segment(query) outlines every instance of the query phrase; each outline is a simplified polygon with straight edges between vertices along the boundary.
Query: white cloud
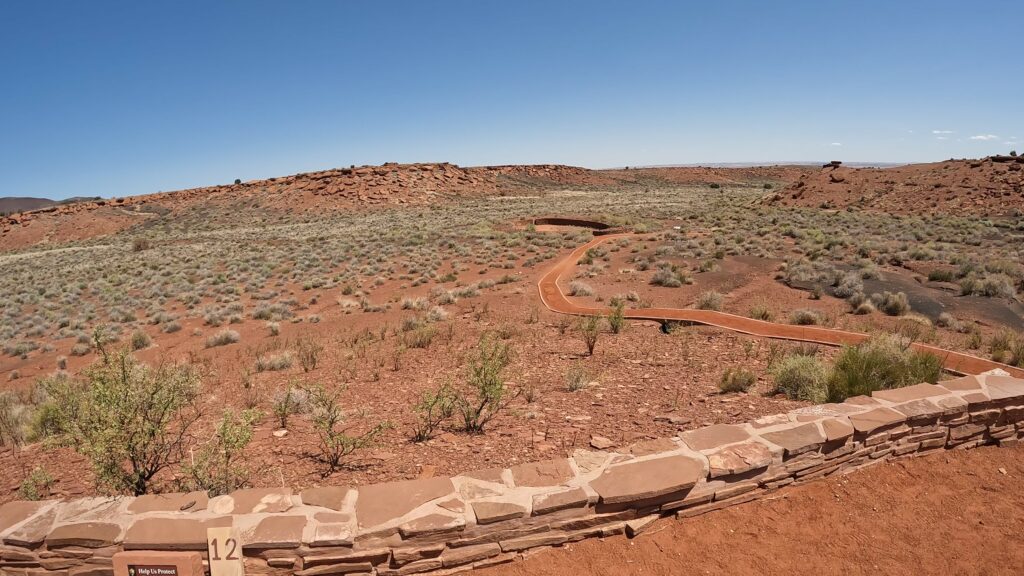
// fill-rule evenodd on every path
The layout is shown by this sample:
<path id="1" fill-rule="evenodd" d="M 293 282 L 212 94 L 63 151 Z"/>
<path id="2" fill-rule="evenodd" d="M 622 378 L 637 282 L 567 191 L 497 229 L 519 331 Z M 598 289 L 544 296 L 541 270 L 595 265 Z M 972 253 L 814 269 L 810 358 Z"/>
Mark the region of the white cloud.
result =
<path id="1" fill-rule="evenodd" d="M 989 134 L 984 134 L 982 135 L 977 135 L 969 137 L 969 140 L 980 141 L 987 141 L 999 139 L 997 135 Z"/>
<path id="2" fill-rule="evenodd" d="M 842 146 L 842 143 L 838 142 L 833 142 L 829 145 L 834 147 L 838 147 Z"/>
<path id="3" fill-rule="evenodd" d="M 949 137 L 945 136 L 937 136 L 936 139 L 939 140 L 949 140 Z"/>
<path id="4" fill-rule="evenodd" d="M 935 135 L 942 134 L 953 134 L 956 132 L 949 130 L 932 130 L 932 134 L 937 134 Z"/>

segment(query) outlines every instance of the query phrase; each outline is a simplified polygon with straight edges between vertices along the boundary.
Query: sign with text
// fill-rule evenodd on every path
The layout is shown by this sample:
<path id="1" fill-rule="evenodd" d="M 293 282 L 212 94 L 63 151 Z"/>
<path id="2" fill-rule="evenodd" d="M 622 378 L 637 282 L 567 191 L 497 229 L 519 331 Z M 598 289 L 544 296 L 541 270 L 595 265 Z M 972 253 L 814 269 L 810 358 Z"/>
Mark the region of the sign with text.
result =
<path id="1" fill-rule="evenodd" d="M 128 564 L 128 576 L 179 576 L 177 567 L 172 565 L 160 566 L 138 565 Z"/>
<path id="2" fill-rule="evenodd" d="M 224 527 L 220 528 L 207 528 L 207 534 L 210 572 L 211 576 L 244 576 L 244 565 L 242 557 L 242 544 L 238 537 L 236 529 L 231 527 Z M 151 575 L 155 576 L 165 576 L 163 575 Z"/>
<path id="3" fill-rule="evenodd" d="M 140 551 L 126 551 L 113 554 L 113 570 L 114 576 L 204 576 L 202 557 L 198 552 Z"/>

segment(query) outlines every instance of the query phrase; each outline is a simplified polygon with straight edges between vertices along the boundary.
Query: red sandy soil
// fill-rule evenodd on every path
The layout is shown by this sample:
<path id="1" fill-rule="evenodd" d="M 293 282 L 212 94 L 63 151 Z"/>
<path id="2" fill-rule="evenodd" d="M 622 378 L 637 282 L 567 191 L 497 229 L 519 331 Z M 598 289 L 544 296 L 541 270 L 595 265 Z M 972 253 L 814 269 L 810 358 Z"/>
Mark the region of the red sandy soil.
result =
<path id="1" fill-rule="evenodd" d="M 355 209 L 386 205 L 425 205 L 451 198 L 523 193 L 568 187 L 603 187 L 645 184 L 675 185 L 713 183 L 750 186 L 751 181 L 781 184 L 793 181 L 809 169 L 792 166 L 743 168 L 660 168 L 637 170 L 596 170 L 560 165 L 514 165 L 463 168 L 449 163 L 429 164 L 390 164 L 336 169 L 234 184 L 93 201 L 50 207 L 0 218 L 0 250 L 21 248 L 40 243 L 57 243 L 86 239 L 123 230 L 159 213 L 185 210 L 193 207 L 252 204 L 297 213 Z"/>
<path id="2" fill-rule="evenodd" d="M 768 202 L 799 206 L 835 208 L 854 207 L 891 213 L 929 214 L 935 212 L 963 215 L 987 215 L 998 216 L 1019 213 L 1024 209 L 1024 157 L 997 156 L 976 160 L 951 160 L 937 163 L 917 164 L 888 168 L 854 168 L 827 166 L 811 174 L 805 175 L 778 192 L 765 198 Z"/>
<path id="3" fill-rule="evenodd" d="M 620 536 L 571 544 L 559 549 L 545 550 L 522 561 L 478 571 L 481 576 L 619 576 L 625 574 L 666 575 L 844 575 L 875 574 L 916 576 L 946 574 L 1013 575 L 1024 572 L 1024 448 L 985 447 L 887 463 L 844 476 L 784 489 L 767 498 L 684 520 L 662 519 L 633 541 Z"/>

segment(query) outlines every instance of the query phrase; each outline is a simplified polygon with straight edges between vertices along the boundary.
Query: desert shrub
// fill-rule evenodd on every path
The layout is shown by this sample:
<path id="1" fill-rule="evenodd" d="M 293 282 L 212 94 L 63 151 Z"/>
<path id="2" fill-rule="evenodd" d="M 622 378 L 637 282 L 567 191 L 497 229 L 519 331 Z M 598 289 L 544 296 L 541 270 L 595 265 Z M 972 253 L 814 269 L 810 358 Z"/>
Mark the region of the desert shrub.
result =
<path id="1" fill-rule="evenodd" d="M 1012 298 L 1016 296 L 1016 288 L 1012 278 L 1005 274 L 999 273 L 979 277 L 973 274 L 960 280 L 961 295 L 975 295 L 987 297 Z"/>
<path id="2" fill-rule="evenodd" d="M 574 363 L 566 372 L 566 386 L 568 391 L 575 392 L 584 389 L 592 380 L 591 376 L 583 366 Z"/>
<path id="3" fill-rule="evenodd" d="M 193 450 L 187 463 L 182 466 L 182 472 L 186 479 L 183 482 L 188 490 L 202 490 L 214 495 L 226 494 L 245 486 L 251 474 L 250 466 L 243 456 L 243 452 L 250 442 L 254 432 L 254 426 L 261 416 L 257 410 L 246 410 L 238 414 L 231 410 L 225 410 L 215 429 L 211 438 Z"/>
<path id="4" fill-rule="evenodd" d="M 417 348 L 424 349 L 429 347 L 435 337 L 437 330 L 433 325 L 423 324 L 410 331 L 403 333 L 402 338 L 403 344 L 408 348 Z"/>
<path id="5" fill-rule="evenodd" d="M 425 391 L 418 402 L 413 408 L 417 418 L 412 438 L 415 443 L 425 441 L 433 437 L 436 430 L 441 424 L 453 416 L 457 405 L 457 395 L 454 390 L 449 384 L 445 383 L 435 391 Z"/>
<path id="6" fill-rule="evenodd" d="M 620 300 L 616 300 L 610 312 L 607 317 L 608 324 L 613 334 L 619 334 L 625 326 L 624 303 Z"/>
<path id="7" fill-rule="evenodd" d="M 826 402 L 828 396 L 827 381 L 827 372 L 825 366 L 813 355 L 793 354 L 785 357 L 771 367 L 771 374 L 774 380 L 776 393 L 784 393 L 788 398 L 816 403 Z"/>
<path id="8" fill-rule="evenodd" d="M 719 293 L 715 291 L 707 291 L 700 294 L 695 304 L 696 309 L 719 311 L 721 309 L 723 302 L 723 296 Z"/>
<path id="9" fill-rule="evenodd" d="M 593 296 L 595 292 L 593 288 L 588 284 L 584 282 L 576 280 L 571 282 L 569 292 L 570 296 Z"/>
<path id="10" fill-rule="evenodd" d="M 877 309 L 890 316 L 901 316 L 910 311 L 910 306 L 906 294 L 902 292 L 894 293 L 886 291 L 881 294 L 876 293 L 871 296 L 871 300 L 873 304 Z"/>
<path id="11" fill-rule="evenodd" d="M 0 446 L 20 447 L 31 434 L 30 427 L 33 416 L 32 407 L 27 403 L 14 391 L 0 392 Z"/>
<path id="12" fill-rule="evenodd" d="M 57 482 L 46 469 L 40 466 L 36 466 L 25 478 L 22 482 L 18 490 L 18 495 L 22 500 L 33 501 L 38 501 L 50 497 L 53 487 Z"/>
<path id="13" fill-rule="evenodd" d="M 271 336 L 278 336 L 280 333 L 280 327 L 279 323 L 275 322 L 267 322 L 266 326 Z"/>
<path id="14" fill-rule="evenodd" d="M 658 286 L 675 288 L 687 284 L 691 284 L 692 280 L 682 271 L 674 268 L 666 266 L 661 268 L 655 272 L 650 281 L 650 284 Z"/>
<path id="15" fill-rule="evenodd" d="M 291 353 L 286 351 L 281 353 L 268 355 L 262 354 L 258 354 L 256 358 L 255 369 L 258 372 L 280 371 L 289 369 L 293 363 L 293 357 Z"/>
<path id="16" fill-rule="evenodd" d="M 488 422 L 503 409 L 514 398 L 509 396 L 502 373 L 511 361 L 511 352 L 508 344 L 483 337 L 467 360 L 467 392 L 458 396 L 457 405 L 463 418 L 464 430 L 473 433 L 481 433 Z"/>
<path id="17" fill-rule="evenodd" d="M 741 392 L 745 392 L 756 383 L 756 378 L 754 374 L 748 370 L 742 368 L 730 367 L 723 372 L 718 385 L 719 389 L 722 393 Z"/>
<path id="18" fill-rule="evenodd" d="M 765 321 L 772 321 L 773 315 L 768 307 L 759 303 L 751 308 L 748 314 L 749 318 Z"/>
<path id="19" fill-rule="evenodd" d="M 587 349 L 588 355 L 593 355 L 600 334 L 601 318 L 597 316 L 588 316 L 579 320 L 577 324 L 577 329 L 580 337 Z"/>
<path id="20" fill-rule="evenodd" d="M 292 386 L 289 386 L 275 393 L 271 406 L 273 414 L 278 421 L 280 428 L 287 429 L 288 423 L 290 416 L 306 412 L 309 407 L 309 395 L 306 390 Z"/>
<path id="21" fill-rule="evenodd" d="M 386 422 L 378 423 L 369 430 L 359 435 L 350 434 L 349 429 L 344 427 L 345 419 L 345 412 L 340 402 L 340 397 L 345 388 L 329 391 L 320 385 L 309 390 L 313 426 L 317 436 L 319 453 L 317 459 L 326 466 L 323 476 L 328 476 L 339 469 L 344 459 L 355 451 L 370 445 L 386 430 L 390 428 L 390 424 Z"/>
<path id="22" fill-rule="evenodd" d="M 135 238 L 132 243 L 132 252 L 139 252 L 147 250 L 151 248 L 151 243 L 149 239 L 143 238 Z"/>
<path id="23" fill-rule="evenodd" d="M 934 282 L 952 282 L 955 278 L 955 271 L 948 269 L 933 269 L 928 274 L 928 280 Z"/>
<path id="24" fill-rule="evenodd" d="M 319 358 L 324 349 L 323 345 L 316 340 L 310 337 L 302 337 L 296 343 L 296 350 L 299 360 L 304 372 L 308 373 L 316 369 L 319 363 Z"/>
<path id="25" fill-rule="evenodd" d="M 240 341 L 240 337 L 239 333 L 233 330 L 224 329 L 218 332 L 214 335 L 207 338 L 206 343 L 207 348 L 217 347 L 236 343 Z"/>
<path id="26" fill-rule="evenodd" d="M 863 291 L 863 281 L 859 272 L 851 271 L 839 278 L 834 289 L 834 296 L 845 299 Z"/>
<path id="27" fill-rule="evenodd" d="M 429 305 L 429 301 L 424 298 L 410 298 L 406 297 L 401 302 L 401 309 L 406 310 L 417 310 L 415 311 L 424 310 Z"/>
<path id="28" fill-rule="evenodd" d="M 897 388 L 924 382 L 936 383 L 942 371 L 941 358 L 931 354 L 914 350 L 894 335 L 877 335 L 855 346 L 844 346 L 835 361 L 828 377 L 828 401 L 840 402 L 851 396 L 867 395 L 876 390 Z"/>
<path id="29" fill-rule="evenodd" d="M 143 330 L 140 329 L 133 332 L 130 339 L 130 343 L 132 350 L 137 351 L 149 347 L 152 343 L 150 336 Z"/>
<path id="30" fill-rule="evenodd" d="M 55 376 L 42 382 L 48 398 L 44 406 L 45 420 L 41 426 L 55 443 L 72 447 L 90 460 L 99 485 L 113 492 L 147 493 L 156 474 L 180 461 L 191 426 L 201 415 L 197 404 L 199 375 L 191 366 L 160 364 L 152 367 L 139 363 L 125 350 L 110 355 L 83 371 L 84 381 Z"/>
<path id="31" fill-rule="evenodd" d="M 162 326 L 161 331 L 164 333 L 174 333 L 180 331 L 182 327 L 178 321 L 174 320 L 167 323 Z"/>
<path id="32" fill-rule="evenodd" d="M 952 315 L 947 312 L 943 312 L 938 317 L 935 324 L 940 327 L 947 328 L 958 331 L 962 330 L 963 324 Z"/>
<path id="33" fill-rule="evenodd" d="M 792 311 L 789 318 L 791 324 L 798 325 L 819 325 L 822 321 L 822 317 L 818 311 L 809 309 L 798 309 Z"/>

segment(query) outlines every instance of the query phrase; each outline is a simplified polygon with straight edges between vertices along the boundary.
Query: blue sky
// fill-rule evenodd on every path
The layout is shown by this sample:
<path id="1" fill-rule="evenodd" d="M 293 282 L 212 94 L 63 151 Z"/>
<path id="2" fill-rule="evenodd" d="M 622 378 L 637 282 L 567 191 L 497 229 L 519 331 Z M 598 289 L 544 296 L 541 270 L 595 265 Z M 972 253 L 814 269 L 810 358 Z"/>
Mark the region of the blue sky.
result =
<path id="1" fill-rule="evenodd" d="M 263 1 L 143 2 L 8 0 L 0 6 L 0 196 L 126 195 L 245 180 L 348 165 L 445 160 L 464 165 L 512 163 L 564 163 L 598 168 L 627 165 L 795 160 L 930 161 L 1024 149 L 1024 67 L 1020 41 L 1024 20 L 1017 2 L 881 1 L 792 2 L 418 1 Z"/>

